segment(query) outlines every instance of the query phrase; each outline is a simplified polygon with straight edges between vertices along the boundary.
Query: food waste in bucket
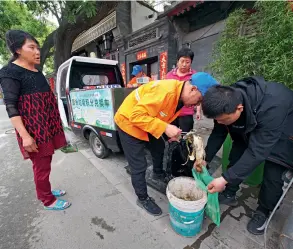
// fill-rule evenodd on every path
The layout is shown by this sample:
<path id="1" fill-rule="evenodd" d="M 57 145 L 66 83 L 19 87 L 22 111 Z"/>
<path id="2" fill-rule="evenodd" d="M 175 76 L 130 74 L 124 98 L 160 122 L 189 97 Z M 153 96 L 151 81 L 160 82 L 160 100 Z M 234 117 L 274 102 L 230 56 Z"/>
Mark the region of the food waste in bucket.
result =
<path id="1" fill-rule="evenodd" d="M 220 225 L 220 210 L 218 198 L 218 193 L 214 193 L 212 194 L 207 192 L 207 187 L 210 182 L 214 179 L 209 173 L 205 166 L 201 166 L 204 160 L 205 154 L 204 146 L 203 144 L 203 140 L 201 136 L 196 135 L 196 131 L 192 130 L 183 137 L 186 141 L 187 145 L 190 144 L 192 148 L 192 150 L 189 156 L 189 160 L 194 161 L 197 166 L 197 170 L 192 169 L 192 174 L 197 184 L 197 186 L 207 193 L 208 199 L 206 209 L 206 213 L 209 218 L 218 226 Z M 202 172 L 197 172 L 199 166 Z"/>
<path id="2" fill-rule="evenodd" d="M 167 187 L 167 195 L 169 202 L 170 221 L 173 229 L 179 234 L 186 237 L 192 237 L 199 233 L 201 229 L 205 211 L 214 223 L 218 226 L 220 225 L 220 211 L 217 193 L 211 194 L 207 192 L 207 185 L 214 179 L 209 174 L 206 168 L 202 167 L 202 173 L 192 170 L 193 179 L 189 177 L 177 177 L 170 181 Z M 205 153 L 203 143 L 203 139 L 199 136 L 197 136 L 195 131 L 192 130 L 186 134 L 183 138 L 186 142 L 187 148 L 191 147 L 191 152 L 188 148 L 189 155 L 185 164 L 190 161 L 196 161 L 196 165 L 201 165 L 204 159 Z"/>
<path id="3" fill-rule="evenodd" d="M 169 207 L 170 219 L 171 225 L 175 232 L 183 236 L 188 237 L 192 237 L 198 234 L 201 230 L 203 220 L 204 216 L 204 209 L 207 202 L 207 196 L 206 192 L 202 190 L 198 187 L 193 179 L 189 177 L 178 177 L 173 179 L 168 183 L 167 190 L 167 195 L 169 202 Z"/>

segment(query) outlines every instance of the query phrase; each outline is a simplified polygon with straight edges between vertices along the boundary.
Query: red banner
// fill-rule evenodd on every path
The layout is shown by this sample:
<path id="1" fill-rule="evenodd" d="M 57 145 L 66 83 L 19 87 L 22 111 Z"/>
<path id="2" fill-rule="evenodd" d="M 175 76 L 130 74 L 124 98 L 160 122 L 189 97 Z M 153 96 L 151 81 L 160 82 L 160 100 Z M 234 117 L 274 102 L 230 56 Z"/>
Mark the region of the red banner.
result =
<path id="1" fill-rule="evenodd" d="M 51 90 L 51 91 L 55 93 L 55 82 L 53 77 L 51 78 L 49 78 L 49 83 Z"/>
<path id="2" fill-rule="evenodd" d="M 126 84 L 126 64 L 124 63 L 122 63 L 120 67 L 121 68 L 121 72 L 124 83 L 125 86 Z"/>
<path id="3" fill-rule="evenodd" d="M 168 60 L 167 52 L 164 52 L 160 53 L 160 80 L 162 80 L 166 78 L 167 70 L 168 70 L 167 65 L 168 64 L 167 61 L 168 63 L 167 58 Z"/>
<path id="4" fill-rule="evenodd" d="M 143 51 L 138 52 L 136 56 L 138 61 L 139 60 L 140 60 L 148 58 L 147 57 L 147 51 L 145 50 Z"/>

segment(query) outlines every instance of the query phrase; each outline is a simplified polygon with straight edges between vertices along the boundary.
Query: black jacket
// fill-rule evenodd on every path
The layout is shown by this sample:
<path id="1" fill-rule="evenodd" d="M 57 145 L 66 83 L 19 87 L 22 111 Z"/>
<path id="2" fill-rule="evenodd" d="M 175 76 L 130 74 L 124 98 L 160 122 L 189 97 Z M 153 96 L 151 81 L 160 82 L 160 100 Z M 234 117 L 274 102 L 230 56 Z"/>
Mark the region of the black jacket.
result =
<path id="1" fill-rule="evenodd" d="M 210 162 L 220 148 L 229 132 L 233 141 L 233 147 L 238 146 L 244 148 L 244 153 L 240 155 L 238 160 L 222 175 L 229 183 L 235 183 L 243 180 L 252 173 L 255 168 L 264 161 L 267 160 L 274 162 L 288 168 L 293 169 L 293 92 L 282 84 L 273 82 L 266 82 L 262 77 L 249 77 L 235 83 L 231 86 L 242 93 L 246 124 L 245 122 L 245 128 L 239 132 L 232 128 L 233 124 L 228 126 L 218 124 L 215 120 L 214 128 L 209 138 L 206 148 L 206 161 Z"/>

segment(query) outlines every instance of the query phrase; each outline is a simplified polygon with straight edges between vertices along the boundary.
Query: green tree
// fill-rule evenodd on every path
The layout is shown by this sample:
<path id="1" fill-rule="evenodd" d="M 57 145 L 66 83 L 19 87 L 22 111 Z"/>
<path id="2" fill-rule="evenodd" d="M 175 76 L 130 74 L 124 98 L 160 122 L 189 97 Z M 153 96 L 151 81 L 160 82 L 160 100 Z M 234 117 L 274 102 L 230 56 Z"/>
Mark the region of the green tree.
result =
<path id="1" fill-rule="evenodd" d="M 0 64 L 6 64 L 9 59 L 11 55 L 6 46 L 5 41 L 5 33 L 10 29 L 18 29 L 26 31 L 30 33 L 38 39 L 41 46 L 44 41 L 48 34 L 49 34 L 55 29 L 54 25 L 44 18 L 40 17 L 35 17 L 22 2 L 12 1 L 0 1 L 0 21 L 1 25 L 0 30 Z M 52 65 L 50 65 L 50 59 L 52 62 L 52 58 L 49 58 L 46 68 L 48 71 L 52 71 Z"/>
<path id="2" fill-rule="evenodd" d="M 29 9 L 34 13 L 41 16 L 46 16 L 50 13 L 55 16 L 58 21 L 59 26 L 47 36 L 41 49 L 41 64 L 42 66 L 52 51 L 54 47 L 54 67 L 56 72 L 58 68 L 65 60 L 70 58 L 71 54 L 72 44 L 79 34 L 93 26 L 104 18 L 116 7 L 117 3 L 116 1 L 63 1 L 57 0 L 55 1 L 27 1 L 25 2 Z"/>
<path id="3" fill-rule="evenodd" d="M 254 75 L 259 75 L 264 76 L 266 80 L 281 82 L 293 89 L 293 72 L 292 67 L 293 49 L 293 12 L 290 4 L 286 1 L 273 2 L 265 1 L 258 1 L 255 5 L 255 13 L 249 13 L 242 9 L 237 10 L 228 17 L 225 29 L 216 45 L 214 52 L 214 59 L 210 66 L 222 84 L 230 84 L 244 77 Z"/>

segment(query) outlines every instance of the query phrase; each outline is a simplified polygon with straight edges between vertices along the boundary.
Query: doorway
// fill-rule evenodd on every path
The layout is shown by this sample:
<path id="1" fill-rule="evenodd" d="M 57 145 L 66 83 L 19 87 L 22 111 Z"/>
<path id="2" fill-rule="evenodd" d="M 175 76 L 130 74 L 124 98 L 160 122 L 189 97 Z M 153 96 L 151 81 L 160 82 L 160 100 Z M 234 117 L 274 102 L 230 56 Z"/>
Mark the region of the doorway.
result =
<path id="1" fill-rule="evenodd" d="M 130 72 L 130 79 L 134 77 L 135 76 L 131 75 L 133 68 L 136 65 L 140 65 L 146 75 L 154 80 L 158 79 L 159 72 L 158 63 L 158 57 L 156 56 L 157 57 L 153 57 L 138 61 L 134 62 L 129 64 L 129 70 L 130 68 L 129 74 Z"/>

